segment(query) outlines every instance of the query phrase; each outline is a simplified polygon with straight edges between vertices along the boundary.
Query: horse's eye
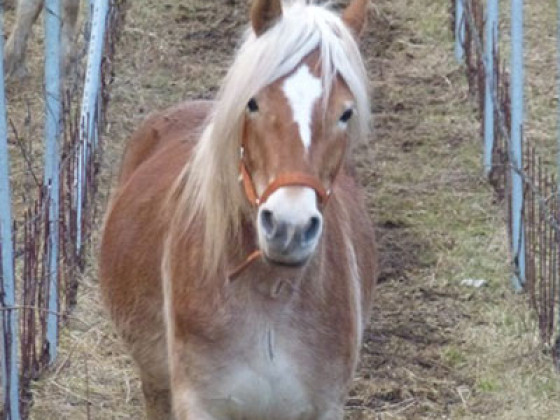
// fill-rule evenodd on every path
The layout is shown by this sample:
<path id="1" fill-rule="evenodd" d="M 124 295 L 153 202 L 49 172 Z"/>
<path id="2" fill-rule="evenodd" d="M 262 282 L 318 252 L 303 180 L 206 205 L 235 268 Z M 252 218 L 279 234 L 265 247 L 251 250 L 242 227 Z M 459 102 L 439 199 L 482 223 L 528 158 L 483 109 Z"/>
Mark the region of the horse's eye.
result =
<path id="1" fill-rule="evenodd" d="M 350 108 L 345 111 L 344 112 L 340 118 L 340 122 L 342 123 L 346 123 L 350 120 L 353 115 L 353 109 Z"/>
<path id="2" fill-rule="evenodd" d="M 247 106 L 248 111 L 252 113 L 257 112 L 259 109 L 258 105 L 255 99 L 253 98 L 251 98 L 248 103 Z"/>

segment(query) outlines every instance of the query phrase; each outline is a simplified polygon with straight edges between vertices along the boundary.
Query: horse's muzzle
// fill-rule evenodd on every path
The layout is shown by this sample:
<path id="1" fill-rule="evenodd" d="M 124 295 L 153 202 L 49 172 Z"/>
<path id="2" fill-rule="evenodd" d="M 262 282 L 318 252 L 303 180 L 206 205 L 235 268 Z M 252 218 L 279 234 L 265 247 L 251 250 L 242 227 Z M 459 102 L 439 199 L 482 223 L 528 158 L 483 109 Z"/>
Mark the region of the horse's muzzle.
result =
<path id="1" fill-rule="evenodd" d="M 305 187 L 286 187 L 278 190 L 259 209 L 257 222 L 259 235 L 259 243 L 265 257 L 272 262 L 290 265 L 302 265 L 308 260 L 315 250 L 322 232 L 323 218 L 317 207 L 317 202 L 314 191 Z"/>

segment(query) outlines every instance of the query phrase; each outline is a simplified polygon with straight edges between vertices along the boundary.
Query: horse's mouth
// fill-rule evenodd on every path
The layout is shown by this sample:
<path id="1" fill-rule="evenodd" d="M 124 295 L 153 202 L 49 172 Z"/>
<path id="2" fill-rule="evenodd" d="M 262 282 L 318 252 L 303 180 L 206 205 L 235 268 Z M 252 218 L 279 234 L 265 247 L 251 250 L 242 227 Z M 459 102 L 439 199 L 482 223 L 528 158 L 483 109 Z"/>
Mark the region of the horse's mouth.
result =
<path id="1" fill-rule="evenodd" d="M 302 258 L 295 258 L 291 255 L 270 255 L 263 251 L 263 258 L 269 265 L 286 267 L 291 268 L 297 269 L 302 267 L 306 265 L 309 260 L 311 255 L 306 256 Z"/>

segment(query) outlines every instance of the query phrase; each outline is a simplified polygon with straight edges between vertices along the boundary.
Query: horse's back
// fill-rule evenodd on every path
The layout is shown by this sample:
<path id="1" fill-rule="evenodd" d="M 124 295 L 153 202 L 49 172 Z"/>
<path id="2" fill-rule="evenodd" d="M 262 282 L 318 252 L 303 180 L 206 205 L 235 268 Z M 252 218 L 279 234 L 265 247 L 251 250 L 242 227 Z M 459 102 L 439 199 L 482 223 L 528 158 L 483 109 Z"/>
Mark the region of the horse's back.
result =
<path id="1" fill-rule="evenodd" d="M 198 138 L 202 126 L 209 113 L 212 103 L 211 101 L 186 101 L 164 110 L 154 113 L 148 116 L 137 130 L 133 133 L 126 146 L 122 161 L 119 179 L 119 185 L 123 185 L 140 165 L 158 152 L 162 147 L 171 142 L 182 141 L 192 142 Z"/>

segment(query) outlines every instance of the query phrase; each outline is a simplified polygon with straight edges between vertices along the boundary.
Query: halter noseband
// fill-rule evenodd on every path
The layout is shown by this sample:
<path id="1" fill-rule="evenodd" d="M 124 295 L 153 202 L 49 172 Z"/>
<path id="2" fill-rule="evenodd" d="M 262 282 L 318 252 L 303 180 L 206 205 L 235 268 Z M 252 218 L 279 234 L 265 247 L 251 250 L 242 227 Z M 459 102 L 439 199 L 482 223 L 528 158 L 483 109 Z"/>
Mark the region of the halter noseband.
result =
<path id="1" fill-rule="evenodd" d="M 325 207 L 332 190 L 326 190 L 321 182 L 317 177 L 298 171 L 281 173 L 269 184 L 261 196 L 259 197 L 256 191 L 253 180 L 247 168 L 244 157 L 244 147 L 242 146 L 240 152 L 240 175 L 243 185 L 246 197 L 251 204 L 256 207 L 266 202 L 273 193 L 280 188 L 288 186 L 294 186 L 309 187 L 315 191 L 320 202 L 321 206 Z"/>

